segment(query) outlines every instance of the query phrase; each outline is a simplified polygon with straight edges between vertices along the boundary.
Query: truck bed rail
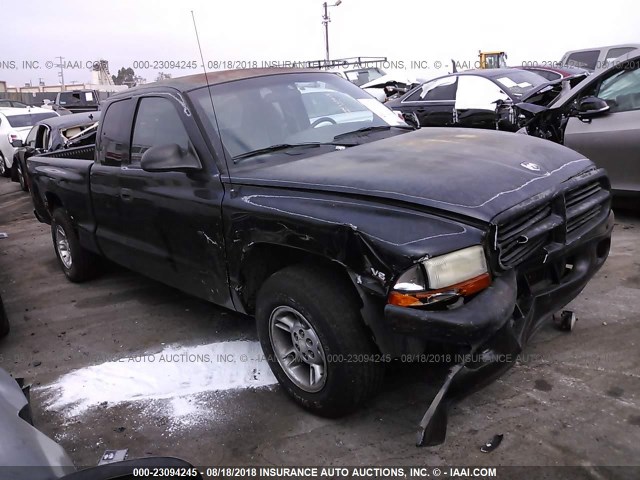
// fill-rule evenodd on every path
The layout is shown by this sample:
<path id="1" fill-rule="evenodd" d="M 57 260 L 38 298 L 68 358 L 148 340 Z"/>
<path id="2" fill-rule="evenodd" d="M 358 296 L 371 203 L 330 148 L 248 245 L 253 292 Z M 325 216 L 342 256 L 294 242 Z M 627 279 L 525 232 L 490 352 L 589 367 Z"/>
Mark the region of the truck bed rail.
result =
<path id="1" fill-rule="evenodd" d="M 78 147 L 67 149 L 63 149 L 38 155 L 38 157 L 65 158 L 73 159 L 94 160 L 95 145 L 90 145 L 86 146 Z"/>

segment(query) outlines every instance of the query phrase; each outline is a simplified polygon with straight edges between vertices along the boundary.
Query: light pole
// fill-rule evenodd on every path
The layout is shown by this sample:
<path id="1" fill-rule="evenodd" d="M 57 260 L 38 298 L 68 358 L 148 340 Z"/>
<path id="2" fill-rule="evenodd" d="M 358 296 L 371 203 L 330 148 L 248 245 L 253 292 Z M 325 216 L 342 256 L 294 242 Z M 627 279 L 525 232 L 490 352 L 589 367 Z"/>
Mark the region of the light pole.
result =
<path id="1" fill-rule="evenodd" d="M 61 89 L 62 91 L 66 91 L 64 77 L 64 62 L 63 64 L 64 57 L 60 56 L 55 58 L 61 59 L 60 60 L 60 64 L 54 65 L 60 68 L 60 73 L 59 71 L 58 75 L 61 79 L 62 88 Z"/>
<path id="2" fill-rule="evenodd" d="M 328 7 L 335 7 L 339 6 L 342 2 L 342 0 L 337 0 L 335 3 L 330 5 L 326 2 L 323 3 L 323 10 L 324 12 L 322 17 L 325 30 L 325 40 L 326 60 L 327 65 L 330 60 L 329 45 L 329 34 L 328 25 L 331 20 L 328 13 Z"/>

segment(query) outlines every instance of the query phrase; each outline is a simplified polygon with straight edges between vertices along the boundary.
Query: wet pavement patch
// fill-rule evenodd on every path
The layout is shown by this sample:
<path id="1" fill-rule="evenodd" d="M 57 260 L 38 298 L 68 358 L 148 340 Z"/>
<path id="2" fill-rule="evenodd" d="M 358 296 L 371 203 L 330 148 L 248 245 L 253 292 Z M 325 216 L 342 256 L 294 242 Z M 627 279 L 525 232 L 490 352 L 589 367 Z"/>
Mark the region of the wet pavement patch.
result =
<path id="1" fill-rule="evenodd" d="M 620 398 L 624 395 L 624 390 L 618 386 L 614 386 L 607 390 L 606 394 L 614 398 Z"/>
<path id="2" fill-rule="evenodd" d="M 535 381 L 534 388 L 537 390 L 548 392 L 552 390 L 553 387 L 550 383 L 543 379 L 538 379 Z"/>
<path id="3" fill-rule="evenodd" d="M 272 386 L 277 382 L 263 356 L 258 341 L 229 341 L 189 347 L 171 346 L 159 352 L 141 354 L 83 368 L 69 372 L 53 383 L 37 388 L 46 395 L 46 409 L 62 412 L 66 418 L 76 417 L 98 407 L 109 407 L 130 402 L 146 402 L 155 410 L 165 410 L 168 416 L 181 420 L 197 417 L 200 410 L 200 404 L 194 396 L 202 393 Z"/>

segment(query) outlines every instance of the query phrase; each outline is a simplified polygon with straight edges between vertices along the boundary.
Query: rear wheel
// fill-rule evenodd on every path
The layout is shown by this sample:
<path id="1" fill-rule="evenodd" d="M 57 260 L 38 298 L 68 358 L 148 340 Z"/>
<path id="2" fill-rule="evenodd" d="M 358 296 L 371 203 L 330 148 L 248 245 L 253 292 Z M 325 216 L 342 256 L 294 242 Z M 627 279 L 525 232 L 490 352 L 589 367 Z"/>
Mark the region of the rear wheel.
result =
<path id="1" fill-rule="evenodd" d="M 380 386 L 384 369 L 377 356 L 377 349 L 361 318 L 359 304 L 348 283 L 339 281 L 334 273 L 315 267 L 296 265 L 275 273 L 265 283 L 258 294 L 256 314 L 258 332 L 262 348 L 273 372 L 285 390 L 299 404 L 317 414 L 334 417 L 353 411 L 373 396 Z"/>
<path id="2" fill-rule="evenodd" d="M 7 167 L 5 158 L 1 153 L 0 156 L 0 176 L 5 177 L 9 177 L 10 175 L 10 169 Z"/>
<path id="3" fill-rule="evenodd" d="M 18 179 L 20 186 L 23 191 L 28 192 L 29 190 L 25 177 L 25 173 L 24 173 L 23 169 L 19 168 L 17 173 Z"/>
<path id="4" fill-rule="evenodd" d="M 66 211 L 62 208 L 57 208 L 53 211 L 51 226 L 52 238 L 55 252 L 61 267 L 68 279 L 74 282 L 81 282 L 89 279 L 97 275 L 99 259 L 96 255 L 85 249 L 81 246 L 75 229 L 71 219 Z"/>

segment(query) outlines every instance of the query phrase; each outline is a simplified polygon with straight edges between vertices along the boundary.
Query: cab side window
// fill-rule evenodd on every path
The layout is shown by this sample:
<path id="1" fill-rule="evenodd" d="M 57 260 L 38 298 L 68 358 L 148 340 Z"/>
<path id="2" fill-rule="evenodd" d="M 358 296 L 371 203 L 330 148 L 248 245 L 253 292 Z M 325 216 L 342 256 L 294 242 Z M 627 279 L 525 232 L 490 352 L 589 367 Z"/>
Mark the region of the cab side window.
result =
<path id="1" fill-rule="evenodd" d="M 195 153 L 189 140 L 189 136 L 179 113 L 170 100 L 162 97 L 147 97 L 140 100 L 135 119 L 131 149 L 131 165 L 139 165 L 143 154 L 151 147 L 177 144 L 183 153 L 189 152 Z"/>
<path id="2" fill-rule="evenodd" d="M 611 113 L 628 111 L 640 109 L 640 68 L 636 67 L 635 69 L 628 69 L 619 71 L 607 78 L 601 83 L 596 96 L 604 100 L 609 104 Z"/>
<path id="3" fill-rule="evenodd" d="M 129 148 L 129 143 L 131 132 L 131 121 L 134 103 L 131 99 L 127 99 L 111 103 L 102 117 L 102 128 L 97 149 L 97 162 L 109 166 L 119 166 L 128 160 Z"/>

